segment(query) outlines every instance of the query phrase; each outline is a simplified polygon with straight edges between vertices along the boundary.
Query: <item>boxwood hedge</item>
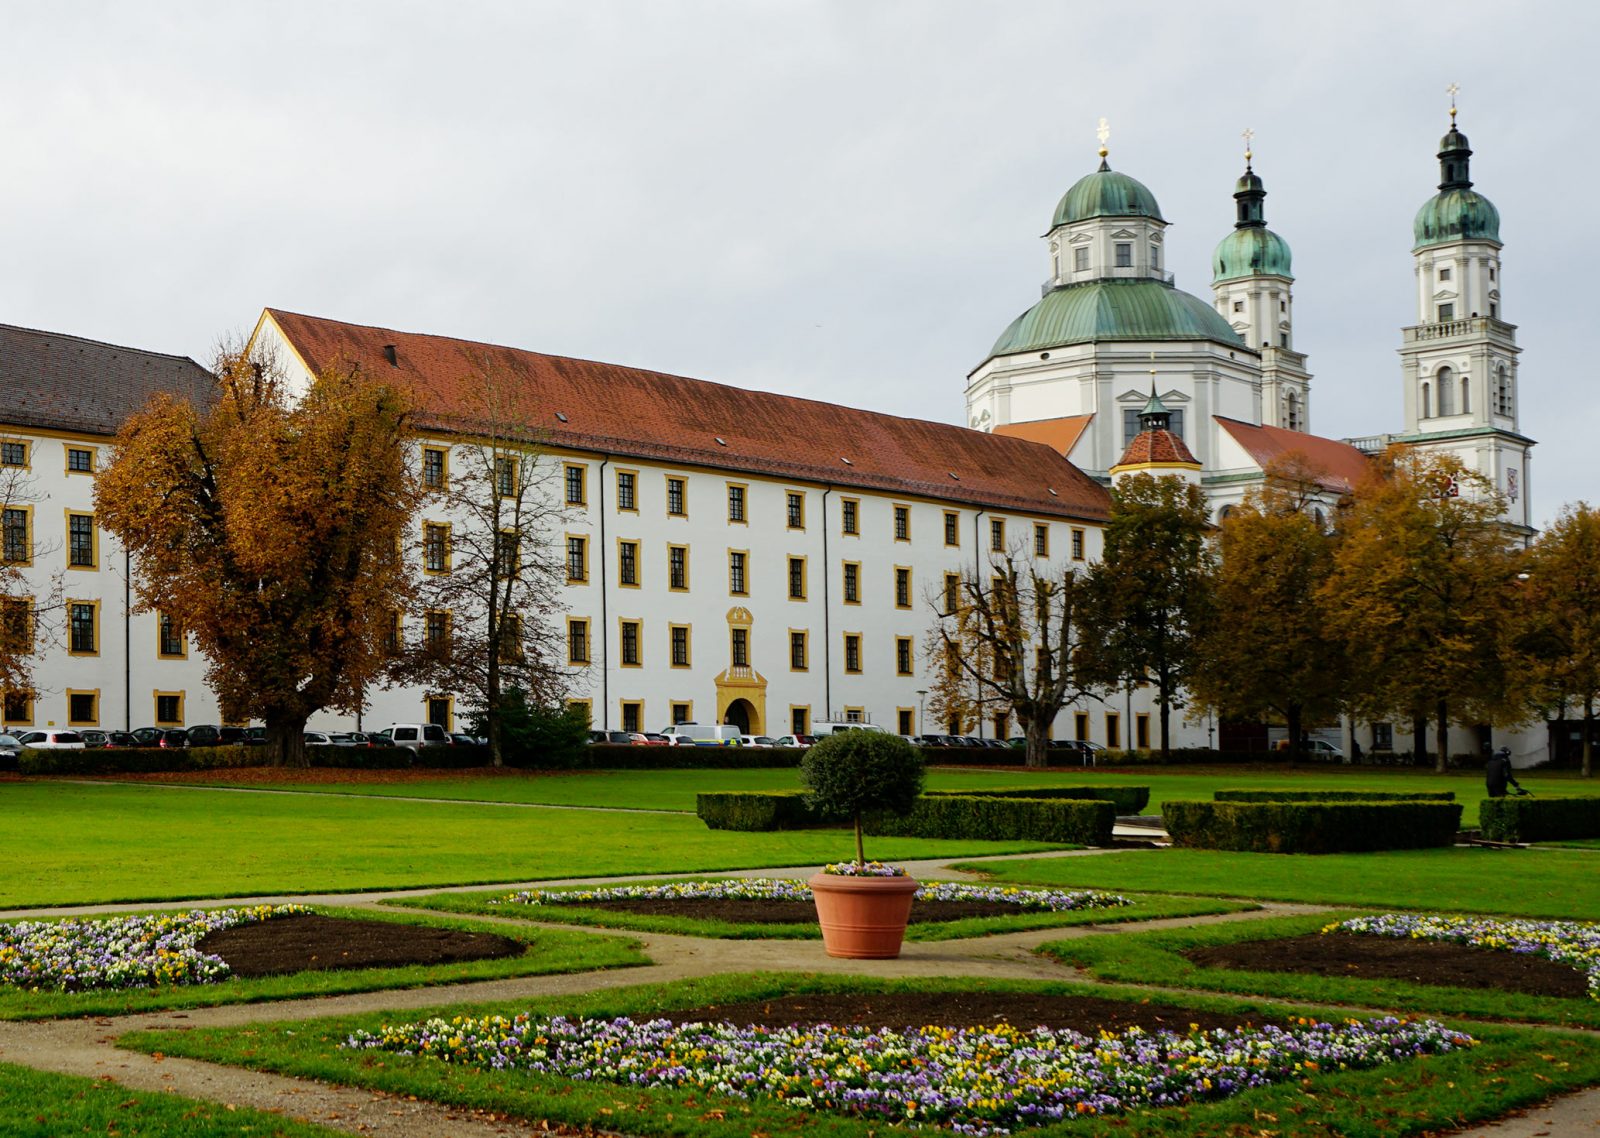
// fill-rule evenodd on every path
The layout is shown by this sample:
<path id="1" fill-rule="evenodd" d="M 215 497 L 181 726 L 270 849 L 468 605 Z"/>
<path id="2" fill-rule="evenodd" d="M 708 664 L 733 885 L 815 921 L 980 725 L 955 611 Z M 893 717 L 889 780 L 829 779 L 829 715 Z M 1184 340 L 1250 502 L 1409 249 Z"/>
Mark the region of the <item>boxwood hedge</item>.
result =
<path id="1" fill-rule="evenodd" d="M 764 831 L 812 827 L 839 820 L 827 818 L 808 804 L 803 790 L 768 792 L 705 792 L 697 794 L 697 814 L 710 829 L 748 831 Z"/>
<path id="2" fill-rule="evenodd" d="M 1483 837 L 1493 841 L 1510 842 L 1529 842 L 1600 837 L 1600 797 L 1588 796 L 1545 799 L 1515 797 L 1483 799 L 1479 808 L 1479 823 Z"/>
<path id="3" fill-rule="evenodd" d="M 938 794 L 921 796 L 907 815 L 874 814 L 863 818 L 864 831 L 874 836 L 1035 841 L 1057 844 L 1109 846 L 1117 810 L 1113 802 L 1098 800 L 995 797 Z"/>
<path id="4" fill-rule="evenodd" d="M 1175 846 L 1249 852 L 1298 853 L 1352 852 L 1451 845 L 1458 831 L 1462 807 L 1459 803 L 1434 801 L 1360 802 L 1237 802 L 1167 801 L 1161 808 L 1165 826 Z"/>
<path id="5" fill-rule="evenodd" d="M 1036 787 L 992 788 L 977 790 L 929 791 L 924 793 L 936 796 L 956 796 L 1042 799 L 1073 799 L 1109 801 L 1115 804 L 1117 815 L 1137 815 L 1147 806 L 1150 798 L 1150 788 L 1145 786 L 1068 786 L 1064 787 Z"/>
<path id="6" fill-rule="evenodd" d="M 1214 792 L 1213 799 L 1219 802 L 1305 802 L 1309 801 L 1334 802 L 1368 801 L 1373 802 L 1408 801 L 1455 801 L 1454 791 L 1432 791 L 1392 792 L 1349 790 L 1287 790 L 1219 789 Z"/>

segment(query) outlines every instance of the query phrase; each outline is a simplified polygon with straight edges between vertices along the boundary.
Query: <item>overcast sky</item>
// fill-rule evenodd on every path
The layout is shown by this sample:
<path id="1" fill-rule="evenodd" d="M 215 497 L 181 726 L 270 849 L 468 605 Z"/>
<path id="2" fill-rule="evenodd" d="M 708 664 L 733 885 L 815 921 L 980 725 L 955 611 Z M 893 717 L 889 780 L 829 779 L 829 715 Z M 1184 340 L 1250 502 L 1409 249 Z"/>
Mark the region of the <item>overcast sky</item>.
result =
<path id="1" fill-rule="evenodd" d="M 1312 429 L 1337 438 L 1400 428 L 1399 329 L 1415 321 L 1410 222 L 1438 181 L 1437 142 L 1448 125 L 1446 85 L 1456 81 L 1476 187 L 1499 206 L 1505 243 L 1502 315 L 1520 327 L 1522 431 L 1539 440 L 1531 470 L 1536 518 L 1547 519 L 1567 500 L 1600 500 L 1594 457 L 1600 378 L 1594 372 L 1595 191 L 1600 150 L 1589 137 L 1600 7 L 1591 1 L 1320 4 L 805 2 L 530 2 L 0 3 L 0 320 L 206 359 L 220 334 L 247 331 L 263 306 L 616 362 L 913 416 L 961 422 L 964 380 L 1009 321 L 1035 301 L 1048 267 L 1041 235 L 1062 192 L 1095 165 L 1095 122 L 1110 119 L 1112 165 L 1149 185 L 1169 222 L 1167 263 L 1183 289 L 1210 299 L 1209 253 L 1231 226 L 1244 127 L 1253 127 L 1269 222 L 1294 248 L 1296 343 L 1313 368 Z"/>

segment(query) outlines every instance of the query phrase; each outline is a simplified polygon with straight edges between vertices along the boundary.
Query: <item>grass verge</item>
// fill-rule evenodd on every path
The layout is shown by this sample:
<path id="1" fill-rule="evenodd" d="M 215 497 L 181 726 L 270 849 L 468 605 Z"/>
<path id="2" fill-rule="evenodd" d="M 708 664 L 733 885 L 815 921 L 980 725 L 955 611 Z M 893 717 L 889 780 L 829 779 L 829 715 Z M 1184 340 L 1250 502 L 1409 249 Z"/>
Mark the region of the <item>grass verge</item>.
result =
<path id="1" fill-rule="evenodd" d="M 720 1098 L 686 1090 L 646 1089 L 458 1067 L 419 1057 L 339 1050 L 338 1043 L 355 1029 L 376 1030 L 395 1016 L 370 1015 L 244 1028 L 144 1032 L 123 1037 L 120 1045 L 348 1084 L 475 1109 L 632 1134 L 746 1138 L 749 1134 L 865 1137 L 883 1132 L 884 1122 L 805 1112 L 768 1102 Z M 1213 1138 L 1270 1132 L 1278 1138 L 1323 1138 L 1332 1133 L 1354 1138 L 1421 1133 L 1481 1121 L 1600 1080 L 1600 1039 L 1528 1028 L 1473 1026 L 1478 1048 L 1365 1071 L 1323 1074 L 1242 1094 L 1224 1101 L 1073 1120 L 1035 1133 L 1110 1138 Z M 522 1012 L 610 1017 L 818 991 L 967 990 L 1038 991 L 1148 1000 L 1148 991 L 1075 985 L 926 980 L 883 982 L 802 975 L 764 974 L 720 977 L 566 997 L 406 1013 L 405 1020 L 436 1014 L 515 1014 Z M 1183 996 L 1183 1006 L 1254 1011 L 1275 1017 L 1313 1011 L 1256 1001 Z"/>
<path id="2" fill-rule="evenodd" d="M 515 957 L 444 964 L 340 970 L 321 970 L 258 978 L 230 978 L 217 983 L 132 989 L 104 989 L 79 992 L 33 991 L 0 985 L 0 1020 L 17 1020 L 118 1015 L 136 1012 L 262 1002 L 380 990 L 414 988 L 508 977 L 565 973 L 650 964 L 634 942 L 621 937 L 596 935 L 557 929 L 538 929 L 419 914 L 388 913 L 318 906 L 321 915 L 456 928 L 504 935 L 528 943 L 528 951 Z"/>
<path id="3" fill-rule="evenodd" d="M 820 929 L 815 920 L 793 923 L 746 923 L 611 910 L 600 906 L 491 904 L 509 895 L 504 889 L 477 893 L 447 893 L 387 900 L 384 904 L 458 913 L 491 915 L 541 922 L 656 932 L 725 939 L 820 939 Z M 906 940 L 933 941 L 986 936 L 1039 928 L 1116 924 L 1161 918 L 1238 912 L 1257 908 L 1253 903 L 1218 899 L 1155 895 L 1135 895 L 1131 906 L 1056 912 L 1022 911 L 1012 915 L 908 925 Z M 628 882 L 642 885 L 656 882 Z"/>
<path id="4" fill-rule="evenodd" d="M 1489 989 L 1481 990 L 1419 984 L 1400 980 L 1318 976 L 1298 973 L 1250 971 L 1203 967 L 1193 964 L 1181 954 L 1191 948 L 1307 935 L 1351 914 L 1337 914 L 1255 920 L 1246 925 L 1220 925 L 1050 942 L 1038 951 L 1107 980 L 1385 1009 L 1412 1014 L 1540 1023 L 1600 1029 L 1600 1002 L 1589 998 L 1560 999 Z"/>
<path id="5" fill-rule="evenodd" d="M 181 1135 L 185 1138 L 335 1138 L 346 1133 L 248 1108 L 236 1108 L 173 1095 L 132 1091 L 111 1081 L 43 1072 L 11 1064 L 0 1064 L 0 1103 L 4 1103 L 0 1134 L 40 1138 L 83 1133 L 110 1135 Z"/>
<path id="6" fill-rule="evenodd" d="M 1600 875 L 1595 874 L 1593 856 L 1579 851 L 1450 848 L 1321 855 L 1259 854 L 1177 849 L 1127 852 L 1091 857 L 1024 859 L 959 865 L 1003 884 L 1102 889 L 1120 892 L 1165 892 L 1316 904 L 1523 916 L 1555 919 L 1600 920 Z"/>

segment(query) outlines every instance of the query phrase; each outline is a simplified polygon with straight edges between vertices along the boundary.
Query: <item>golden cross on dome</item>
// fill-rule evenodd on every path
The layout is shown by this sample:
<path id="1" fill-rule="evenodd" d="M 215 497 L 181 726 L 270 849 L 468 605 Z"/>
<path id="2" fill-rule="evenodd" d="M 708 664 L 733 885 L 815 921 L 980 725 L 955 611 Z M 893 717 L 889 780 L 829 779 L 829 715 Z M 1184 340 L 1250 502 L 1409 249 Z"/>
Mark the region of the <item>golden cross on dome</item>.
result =
<path id="1" fill-rule="evenodd" d="M 1453 127 L 1455 123 L 1457 113 L 1456 96 L 1460 89 L 1458 84 L 1453 82 L 1446 87 L 1446 93 L 1449 94 L 1451 102 L 1450 109 L 1451 122 Z"/>
<path id="2" fill-rule="evenodd" d="M 1244 154 L 1248 167 L 1253 156 L 1252 152 L 1253 138 L 1255 133 L 1252 128 L 1247 128 L 1242 132 L 1242 136 L 1245 142 L 1245 150 Z"/>
<path id="3" fill-rule="evenodd" d="M 1109 153 L 1106 145 L 1111 133 L 1106 117 L 1101 117 L 1098 122 L 1097 135 L 1099 143 L 1099 156 L 1104 159 Z"/>

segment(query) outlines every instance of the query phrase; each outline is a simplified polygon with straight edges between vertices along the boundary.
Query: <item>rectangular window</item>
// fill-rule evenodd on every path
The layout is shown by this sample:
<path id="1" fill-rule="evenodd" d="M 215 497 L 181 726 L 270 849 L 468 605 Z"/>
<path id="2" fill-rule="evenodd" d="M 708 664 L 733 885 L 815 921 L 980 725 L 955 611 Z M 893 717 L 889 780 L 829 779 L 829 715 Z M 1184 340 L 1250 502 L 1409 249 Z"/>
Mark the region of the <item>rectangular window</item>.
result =
<path id="1" fill-rule="evenodd" d="M 440 448 L 424 447 L 422 453 L 422 476 L 424 488 L 428 490 L 444 490 L 446 483 L 446 451 Z"/>
<path id="2" fill-rule="evenodd" d="M 1234 300 L 1232 307 L 1233 312 L 1238 313 L 1243 313 L 1245 310 L 1245 302 L 1242 300 Z"/>
<path id="3" fill-rule="evenodd" d="M 423 527 L 423 550 L 424 570 L 428 573 L 447 573 L 450 569 L 450 528 L 448 524 L 432 523 L 425 523 Z"/>
<path id="4" fill-rule="evenodd" d="M 903 708 L 897 710 L 897 725 L 898 733 L 904 736 L 908 736 L 914 734 L 913 721 L 913 710 Z"/>
<path id="5" fill-rule="evenodd" d="M 1079 246 L 1073 250 L 1074 262 L 1074 270 L 1079 272 L 1088 270 L 1090 266 L 1089 259 L 1090 251 L 1087 246 Z"/>
<path id="6" fill-rule="evenodd" d="M 635 541 L 621 541 L 618 548 L 619 586 L 637 587 L 639 583 L 639 543 Z"/>
<path id="7" fill-rule="evenodd" d="M 622 511 L 637 512 L 636 495 L 636 473 L 631 471 L 617 471 L 617 508 Z"/>
<path id="8" fill-rule="evenodd" d="M 686 516 L 685 480 L 681 478 L 668 478 L 666 483 L 667 487 L 667 513 L 671 516 Z"/>
<path id="9" fill-rule="evenodd" d="M 748 595 L 746 575 L 747 553 L 743 551 L 729 551 L 729 590 L 731 595 L 741 596 Z"/>
<path id="10" fill-rule="evenodd" d="M 580 583 L 587 580 L 587 538 L 580 536 L 568 535 L 566 539 L 567 582 L 572 583 Z"/>
<path id="11" fill-rule="evenodd" d="M 1440 323 L 1454 321 L 1454 307 L 1453 303 L 1444 303 L 1437 306 L 1437 319 Z"/>
<path id="12" fill-rule="evenodd" d="M 959 538 L 959 516 L 957 512 L 951 511 L 944 511 L 944 544 L 948 547 L 958 547 L 960 543 Z"/>
<path id="13" fill-rule="evenodd" d="M 167 726 L 181 725 L 183 721 L 183 693 L 163 693 L 157 692 L 155 696 L 155 717 L 158 725 Z"/>
<path id="14" fill-rule="evenodd" d="M 1120 736 L 1120 714 L 1107 712 L 1105 716 L 1106 744 L 1108 748 L 1117 749 L 1121 747 Z"/>
<path id="15" fill-rule="evenodd" d="M 186 642 L 181 628 L 171 614 L 162 611 L 158 616 L 158 655 L 165 657 L 182 657 L 186 655 Z"/>
<path id="16" fill-rule="evenodd" d="M 860 564 L 853 562 L 844 562 L 843 567 L 843 587 L 842 591 L 843 603 L 850 604 L 860 604 L 859 582 L 860 578 Z"/>
<path id="17" fill-rule="evenodd" d="M 6 691 L 0 699 L 0 707 L 3 707 L 3 718 L 7 725 L 31 725 L 33 721 L 33 708 L 34 698 L 31 692 Z"/>
<path id="18" fill-rule="evenodd" d="M 911 568 L 897 566 L 894 571 L 894 578 L 895 604 L 897 608 L 908 609 L 912 607 L 911 592 Z"/>
<path id="19" fill-rule="evenodd" d="M 842 498 L 841 505 L 842 533 L 849 535 L 859 535 L 859 503 L 856 499 Z"/>
<path id="20" fill-rule="evenodd" d="M 503 663 L 521 663 L 525 656 L 521 619 L 518 613 L 506 613 L 501 619 L 498 628 L 498 658 Z"/>
<path id="21" fill-rule="evenodd" d="M 1080 528 L 1072 528 L 1071 533 L 1071 553 L 1073 560 L 1083 561 L 1085 557 L 1085 531 Z"/>
<path id="22" fill-rule="evenodd" d="M 496 534 L 495 549 L 496 575 L 503 580 L 510 580 L 516 578 L 520 571 L 520 534 L 515 531 L 501 531 Z"/>
<path id="23" fill-rule="evenodd" d="M 589 636 L 589 621 L 585 619 L 569 618 L 567 634 L 568 642 L 568 661 L 572 664 L 586 664 L 590 662 Z"/>
<path id="24" fill-rule="evenodd" d="M 449 696 L 430 696 L 426 701 L 428 723 L 439 727 L 448 732 L 452 729 L 453 700 Z"/>
<path id="25" fill-rule="evenodd" d="M 669 635 L 671 659 L 671 667 L 690 667 L 691 660 L 690 627 L 683 625 L 671 625 L 669 629 Z"/>
<path id="26" fill-rule="evenodd" d="M 791 706 L 791 732 L 796 735 L 802 735 L 809 734 L 809 706 Z"/>
<path id="27" fill-rule="evenodd" d="M 493 462 L 493 472 L 495 491 L 498 496 L 508 498 L 516 496 L 519 480 L 518 461 L 515 457 L 495 456 Z"/>
<path id="28" fill-rule="evenodd" d="M 69 628 L 69 653 L 76 655 L 91 655 L 97 653 L 97 602 L 68 602 Z"/>
<path id="29" fill-rule="evenodd" d="M 791 630 L 790 635 L 790 666 L 793 671 L 808 671 L 808 632 Z"/>
<path id="30" fill-rule="evenodd" d="M 668 545 L 669 589 L 675 591 L 686 591 L 688 587 L 688 546 Z"/>
<path id="31" fill-rule="evenodd" d="M 31 562 L 30 517 L 28 509 L 7 507 L 0 514 L 0 556 L 5 562 L 24 564 Z"/>
<path id="32" fill-rule="evenodd" d="M 910 541 L 910 506 L 896 505 L 893 508 L 893 532 L 895 541 Z"/>
<path id="33" fill-rule="evenodd" d="M 1160 247 L 1153 244 L 1149 246 L 1150 264 L 1152 271 L 1159 271 L 1160 267 Z"/>
<path id="34" fill-rule="evenodd" d="M 74 568 L 94 568 L 96 564 L 96 538 L 93 514 L 68 513 L 67 517 L 68 523 L 68 565 Z"/>
<path id="35" fill-rule="evenodd" d="M 749 630 L 745 628 L 731 628 L 730 633 L 730 662 L 733 667 L 749 667 Z"/>
<path id="36" fill-rule="evenodd" d="M 567 464 L 564 469 L 564 487 L 566 504 L 574 506 L 583 506 L 587 504 L 586 467 L 582 465 Z"/>
<path id="37" fill-rule="evenodd" d="M 98 692 L 86 692 L 68 691 L 68 722 L 70 726 L 92 726 L 98 723 Z"/>
<path id="38" fill-rule="evenodd" d="M 1002 740 L 1008 738 L 1010 729 L 1010 718 L 1008 714 L 1002 712 L 993 715 L 991 723 L 994 738 Z"/>
<path id="39" fill-rule="evenodd" d="M 94 468 L 94 453 L 91 449 L 68 447 L 66 452 L 67 456 L 67 471 L 74 473 L 92 473 Z"/>
<path id="40" fill-rule="evenodd" d="M 633 733 L 641 732 L 641 725 L 643 709 L 643 703 L 636 701 L 623 701 L 620 706 L 623 731 Z"/>
<path id="41" fill-rule="evenodd" d="M 672 703 L 671 708 L 672 723 L 676 725 L 692 721 L 692 703 Z"/>
<path id="42" fill-rule="evenodd" d="M 1089 714 L 1085 712 L 1074 712 L 1074 738 L 1078 741 L 1089 741 L 1090 720 Z"/>
<path id="43" fill-rule="evenodd" d="M 946 573 L 944 579 L 943 611 L 947 616 L 956 613 L 959 607 L 960 595 L 960 575 L 955 573 Z"/>
<path id="44" fill-rule="evenodd" d="M 1005 521 L 1001 519 L 990 519 L 990 532 L 991 538 L 990 547 L 992 552 L 1004 552 L 1006 547 L 1005 534 Z"/>
<path id="45" fill-rule="evenodd" d="M 1116 242 L 1114 248 L 1115 268 L 1132 268 L 1132 245 L 1128 242 Z"/>
<path id="46" fill-rule="evenodd" d="M 911 637 L 896 637 L 896 664 L 897 674 L 903 676 L 909 676 L 913 674 L 913 642 Z"/>
<path id="47" fill-rule="evenodd" d="M 861 635 L 854 633 L 845 633 L 844 638 L 844 669 L 846 673 L 856 674 L 862 672 L 861 647 Z"/>
<path id="48" fill-rule="evenodd" d="M 19 441 L 0 441 L 0 465 L 14 467 L 24 467 L 29 466 L 28 443 Z"/>
<path id="49" fill-rule="evenodd" d="M 0 651 L 21 655 L 31 654 L 34 646 L 34 626 L 32 603 L 28 598 L 0 598 Z"/>
<path id="50" fill-rule="evenodd" d="M 804 600 L 806 596 L 806 587 L 805 558 L 791 557 L 788 561 L 788 595 L 790 599 Z"/>
<path id="51" fill-rule="evenodd" d="M 727 487 L 728 521 L 734 523 L 743 523 L 747 521 L 746 508 L 746 497 L 747 489 L 746 485 L 729 483 Z"/>
<path id="52" fill-rule="evenodd" d="M 1452 271 L 1450 267 L 1440 267 L 1438 270 L 1438 280 L 1441 282 L 1449 282 L 1452 278 Z"/>
<path id="53" fill-rule="evenodd" d="M 1136 718 L 1136 748 L 1140 750 L 1147 750 L 1150 746 L 1150 716 L 1146 713 L 1137 713 Z"/>
<path id="54" fill-rule="evenodd" d="M 622 666 L 641 666 L 641 622 L 626 620 L 620 624 L 620 640 L 621 662 Z"/>
<path id="55" fill-rule="evenodd" d="M 1049 532 L 1046 524 L 1035 523 L 1033 528 L 1034 534 L 1034 555 L 1038 557 L 1049 557 Z"/>
<path id="56" fill-rule="evenodd" d="M 791 491 L 786 493 L 786 524 L 788 529 L 799 530 L 805 528 L 804 505 L 804 494 Z"/>
<path id="57" fill-rule="evenodd" d="M 424 617 L 424 650 L 428 655 L 438 658 L 445 658 L 449 656 L 451 644 L 451 632 L 449 612 L 434 610 L 426 613 Z"/>
<path id="58" fill-rule="evenodd" d="M 384 650 L 387 655 L 393 657 L 401 654 L 403 647 L 403 614 L 397 610 L 392 612 L 384 635 Z"/>
<path id="59" fill-rule="evenodd" d="M 570 710 L 580 711 L 585 724 L 592 727 L 593 722 L 591 701 L 586 699 L 568 699 L 565 706 Z"/>

